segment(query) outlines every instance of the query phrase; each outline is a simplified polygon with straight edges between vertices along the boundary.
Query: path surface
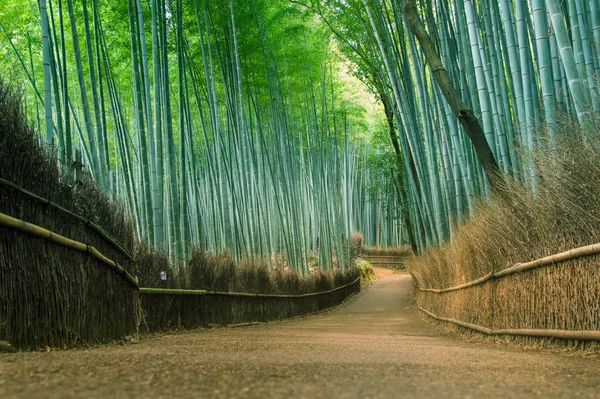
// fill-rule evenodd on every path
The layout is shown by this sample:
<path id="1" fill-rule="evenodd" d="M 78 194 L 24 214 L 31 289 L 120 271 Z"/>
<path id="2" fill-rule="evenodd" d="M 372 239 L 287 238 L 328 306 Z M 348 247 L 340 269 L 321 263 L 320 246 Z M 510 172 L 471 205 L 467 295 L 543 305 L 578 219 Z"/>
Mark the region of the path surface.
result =
<path id="1" fill-rule="evenodd" d="M 507 348 L 499 345 L 477 344 L 446 336 L 422 321 L 410 301 L 411 279 L 405 275 L 390 275 L 379 280 L 348 304 L 332 312 L 293 321 L 272 323 L 247 328 L 203 330 L 151 338 L 136 344 L 104 346 L 90 349 L 39 353 L 0 354 L 0 398 L 93 397 L 117 397 L 208 398 L 212 397 L 289 398 L 392 398 L 454 397 L 467 398 L 496 397 L 600 397 L 600 357 L 544 353 Z"/>

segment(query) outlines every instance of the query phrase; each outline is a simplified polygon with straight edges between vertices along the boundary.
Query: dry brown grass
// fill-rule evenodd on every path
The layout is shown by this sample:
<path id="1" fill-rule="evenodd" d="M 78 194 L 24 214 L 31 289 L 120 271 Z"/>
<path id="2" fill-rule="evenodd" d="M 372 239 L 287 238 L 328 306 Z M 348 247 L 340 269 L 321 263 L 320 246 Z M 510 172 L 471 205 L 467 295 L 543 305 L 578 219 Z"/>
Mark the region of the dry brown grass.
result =
<path id="1" fill-rule="evenodd" d="M 530 158 L 538 177 L 534 192 L 516 181 L 508 181 L 503 191 L 487 201 L 479 202 L 472 218 L 459 227 L 452 242 L 431 250 L 419 257 L 412 256 L 407 263 L 408 269 L 417 284 L 424 288 L 448 288 L 479 278 L 492 271 L 499 271 L 520 262 L 525 262 L 600 241 L 600 143 L 594 133 L 585 133 L 576 125 L 564 122 L 560 130 L 560 140 L 539 142 L 537 151 Z M 600 330 L 600 281 L 597 256 L 570 261 L 536 270 L 517 274 L 470 289 L 442 294 L 417 292 L 417 299 L 422 306 L 439 315 L 494 328 L 516 328 L 590 330 Z"/>
<path id="2" fill-rule="evenodd" d="M 329 271 L 316 267 L 311 268 L 309 273 L 304 276 L 296 270 L 279 265 L 271 265 L 263 258 L 247 258 L 237 263 L 229 252 L 208 253 L 196 248 L 191 249 L 190 259 L 180 267 L 173 266 L 166 255 L 152 251 L 141 245 L 136 252 L 136 259 L 140 272 L 140 285 L 146 287 L 193 289 L 226 292 L 241 292 L 267 294 L 300 294 L 326 291 L 353 281 L 359 276 L 360 272 L 356 267 L 342 272 L 339 268 Z M 166 282 L 160 280 L 159 275 L 160 271 L 166 271 L 168 278 Z"/>

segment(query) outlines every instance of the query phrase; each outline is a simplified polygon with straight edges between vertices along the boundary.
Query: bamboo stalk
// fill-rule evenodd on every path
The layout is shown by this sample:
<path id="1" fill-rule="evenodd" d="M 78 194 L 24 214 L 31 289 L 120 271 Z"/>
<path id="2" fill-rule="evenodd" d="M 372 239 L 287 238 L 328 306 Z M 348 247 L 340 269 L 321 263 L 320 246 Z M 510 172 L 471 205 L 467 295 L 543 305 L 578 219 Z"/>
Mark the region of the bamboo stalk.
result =
<path id="1" fill-rule="evenodd" d="M 219 296 L 242 297 L 276 298 L 302 298 L 323 295 L 335 292 L 353 285 L 360 281 L 360 277 L 351 282 L 342 286 L 329 290 L 315 293 L 299 294 L 292 295 L 286 294 L 263 294 L 253 293 L 231 292 L 212 291 L 202 290 L 169 289 L 151 288 L 143 287 L 139 289 L 141 294 L 162 295 L 206 295 Z"/>
<path id="2" fill-rule="evenodd" d="M 555 338 L 569 340 L 600 341 L 600 331 L 592 330 L 568 330 L 546 329 L 491 329 L 486 327 L 471 323 L 464 322 L 459 320 L 439 316 L 423 308 L 417 304 L 417 307 L 422 311 L 434 319 L 447 322 L 483 333 L 487 335 L 502 335 L 523 336 L 549 338 Z"/>
<path id="3" fill-rule="evenodd" d="M 423 292 L 430 292 L 441 293 L 459 290 L 482 284 L 492 279 L 505 277 L 509 275 L 526 271 L 549 265 L 563 262 L 581 257 L 600 254 L 600 242 L 586 246 L 580 247 L 542 258 L 537 259 L 526 263 L 518 263 L 509 268 L 496 272 L 492 272 L 480 278 L 460 285 L 443 289 L 428 288 L 416 287 Z"/>
<path id="4" fill-rule="evenodd" d="M 207 295 L 207 291 L 203 290 L 174 289 L 149 288 L 145 287 L 141 287 L 139 290 L 140 294 L 161 295 L 189 295 L 200 296 Z"/>
<path id="5" fill-rule="evenodd" d="M 47 11 L 46 4 L 46 0 L 41 0 L 39 3 L 43 49 L 43 59 L 44 81 L 44 98 L 45 114 L 46 143 L 51 146 L 53 145 L 53 130 L 52 107 L 51 82 L 51 75 L 50 34 Z"/>
<path id="6" fill-rule="evenodd" d="M 579 330 L 571 331 L 567 330 L 545 329 L 501 329 L 497 330 L 492 330 L 492 335 L 502 335 L 525 336 L 539 337 L 556 338 L 568 340 L 577 340 L 600 341 L 600 331 L 591 331 Z"/>
<path id="7" fill-rule="evenodd" d="M 477 325 L 478 324 L 469 323 L 454 319 L 450 318 L 446 318 L 438 316 L 421 307 L 417 305 L 419 309 L 435 319 L 438 320 L 447 322 L 467 328 L 481 332 L 488 335 L 493 335 L 493 330 L 489 328 Z"/>
<path id="8" fill-rule="evenodd" d="M 92 246 L 73 240 L 33 224 L 14 218 L 0 212 L 0 226 L 19 231 L 48 240 L 64 247 L 71 248 L 81 252 L 85 252 L 89 253 L 96 258 L 113 269 L 133 287 L 138 288 L 137 278 L 134 277 L 119 265 L 102 254 Z"/>
<path id="9" fill-rule="evenodd" d="M 496 277 L 501 277 L 515 273 L 529 270 L 540 267 L 562 262 L 586 256 L 590 256 L 600 254 L 600 243 L 597 243 L 586 246 L 580 247 L 549 256 L 525 263 L 518 263 L 510 268 L 502 270 L 502 271 L 495 273 Z"/>
<path id="10" fill-rule="evenodd" d="M 440 290 L 440 292 L 447 292 L 452 291 L 459 290 L 482 284 L 495 277 L 494 272 L 490 272 L 490 273 L 482 277 L 467 283 L 459 285 L 459 286 L 452 287 Z"/>

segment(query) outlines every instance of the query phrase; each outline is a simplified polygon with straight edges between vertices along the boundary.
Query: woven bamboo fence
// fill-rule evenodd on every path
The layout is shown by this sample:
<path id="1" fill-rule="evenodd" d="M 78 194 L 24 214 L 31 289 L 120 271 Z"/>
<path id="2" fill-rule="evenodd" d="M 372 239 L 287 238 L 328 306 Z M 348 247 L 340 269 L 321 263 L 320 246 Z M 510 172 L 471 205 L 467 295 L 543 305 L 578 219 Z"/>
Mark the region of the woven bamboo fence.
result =
<path id="1" fill-rule="evenodd" d="M 360 277 L 351 282 L 330 290 L 314 293 L 293 295 L 279 294 L 262 294 L 231 292 L 224 292 L 201 290 L 186 290 L 151 288 L 140 288 L 141 301 L 144 314 L 141 328 L 150 331 L 154 331 L 177 328 L 193 328 L 214 325 L 235 325 L 278 320 L 304 315 L 317 313 L 340 304 L 349 297 L 360 291 Z"/>
<path id="2" fill-rule="evenodd" d="M 44 147 L 23 116 L 21 98 L 8 87 L 0 83 L 0 201 L 0 211 L 6 224 L 0 227 L 0 340 L 7 341 L 17 348 L 62 347 L 117 339 L 135 332 L 135 291 L 132 285 L 133 278 L 122 278 L 136 275 L 135 264 L 130 260 L 134 242 L 134 228 L 119 205 L 111 200 L 84 174 L 76 181 L 72 160 L 58 157 L 53 149 Z"/>
<path id="3" fill-rule="evenodd" d="M 122 277 L 137 274 L 131 254 L 134 242 L 133 226 L 126 218 L 124 212 L 87 178 L 76 183 L 72 164 L 66 161 L 61 163 L 55 155 L 40 144 L 20 113 L 21 106 L 17 100 L 3 97 L 0 121 L 0 211 L 5 222 L 0 228 L 0 340 L 9 341 L 14 347 L 34 349 L 45 346 L 61 348 L 86 343 L 107 342 L 136 332 L 135 295 L 131 282 Z M 68 236 L 74 238 L 84 246 L 75 245 Z M 52 241 L 43 236 L 52 236 Z"/>
<path id="4" fill-rule="evenodd" d="M 24 307 L 30 311 L 6 324 L 13 327 L 4 334 L 4 338 L 19 348 L 32 348 L 42 346 L 65 347 L 79 343 L 104 341 L 119 338 L 135 332 L 134 326 L 142 322 L 144 330 L 153 331 L 174 328 L 191 328 L 216 324 L 228 325 L 252 322 L 261 322 L 315 313 L 337 305 L 360 290 L 360 278 L 333 289 L 315 293 L 297 294 L 262 294 L 197 290 L 149 288 L 139 288 L 138 279 L 134 277 L 121 265 L 110 259 L 92 246 L 66 237 L 39 226 L 0 213 L 0 231 L 10 235 L 11 247 L 27 241 L 26 236 L 34 238 L 35 245 L 43 246 L 47 253 L 59 252 L 57 257 L 48 257 L 50 262 L 43 267 L 52 276 L 54 301 L 30 303 L 17 301 L 16 309 Z M 87 256 L 87 262 L 77 262 L 80 266 L 84 263 L 86 275 L 94 277 L 94 286 L 106 289 L 107 285 L 97 280 L 104 278 L 108 285 L 119 284 L 128 291 L 127 297 L 134 297 L 140 289 L 142 308 L 135 308 L 139 301 L 123 306 L 127 301 L 123 296 L 105 295 L 115 290 L 106 290 L 104 294 L 94 295 L 89 302 L 92 308 L 104 309 L 118 315 L 110 308 L 127 309 L 125 317 L 118 320 L 111 319 L 100 313 L 91 311 L 89 306 L 72 306 L 67 296 L 60 295 L 66 288 L 59 283 L 73 278 L 81 283 L 79 278 L 63 268 L 71 261 Z M 40 334 L 41 329 L 31 329 L 30 317 L 37 313 L 47 314 L 42 321 L 46 327 L 45 334 Z M 102 236 L 129 259 L 128 253 L 113 238 L 98 227 L 94 231 L 101 230 Z M 4 311 L 10 310 L 10 299 L 19 299 L 8 283 L 0 292 L 8 294 Z M 6 267 L 18 255 L 18 250 L 1 257 Z M 84 298 L 74 295 L 79 305 L 88 303 Z M 43 280 L 45 276 L 34 276 L 23 281 Z M 72 213 L 55 205 L 56 210 L 68 214 Z M 48 316 L 56 312 L 59 317 L 54 321 Z M 119 300 L 119 307 L 115 303 L 103 304 L 106 300 L 110 301 Z M 45 204 L 49 202 L 31 194 L 38 201 Z M 86 325 L 88 335 L 79 330 Z M 74 285 L 82 288 L 82 283 Z M 43 297 L 46 292 L 38 292 Z M 123 281 L 130 287 L 123 286 Z"/>
<path id="5" fill-rule="evenodd" d="M 65 296 L 53 289 L 54 301 L 49 303 L 20 298 L 8 285 L 2 286 L 0 292 L 18 301 L 16 308 L 26 308 L 26 312 L 12 319 L 4 338 L 17 348 L 33 348 L 41 346 L 64 347 L 81 343 L 98 342 L 120 338 L 135 332 L 134 326 L 141 324 L 146 331 L 155 331 L 176 328 L 194 328 L 213 324 L 236 325 L 268 321 L 315 313 L 340 304 L 347 298 L 360 290 L 360 278 L 330 290 L 315 293 L 297 294 L 263 294 L 179 289 L 139 288 L 138 279 L 127 272 L 122 266 L 108 258 L 92 246 L 74 240 L 52 232 L 39 226 L 0 213 L 0 231 L 9 231 L 18 234 L 11 238 L 11 244 L 18 244 L 28 236 L 36 240 L 37 245 L 45 243 L 53 247 L 48 253 L 55 252 L 64 258 L 54 257 L 44 267 L 55 283 L 73 278 L 73 271 L 63 268 L 75 259 L 87 256 L 86 273 L 96 279 L 94 286 L 105 290 L 103 294 L 89 298 L 76 297 L 77 307 Z M 140 302 L 128 303 L 123 296 L 106 295 L 115 292 L 106 288 L 117 283 L 128 291 L 128 297 L 141 296 L 141 308 L 135 308 Z M 31 322 L 35 314 L 43 314 L 45 329 L 32 329 Z M 119 315 L 119 309 L 125 310 L 125 316 L 117 320 L 105 317 L 103 310 Z M 18 280 L 34 281 L 46 276 L 35 276 L 35 270 L 32 278 L 22 278 Z M 46 294 L 43 287 L 39 287 L 38 297 Z M 54 321 L 49 315 L 56 311 L 58 318 Z M 87 326 L 88 335 L 81 331 L 83 326 Z M 121 304 L 117 307 L 112 300 L 118 300 Z M 57 287 L 64 291 L 66 287 Z"/>
<path id="6" fill-rule="evenodd" d="M 600 338 L 600 244 L 592 244 L 524 263 L 519 263 L 506 269 L 490 273 L 477 279 L 456 286 L 444 288 L 431 288 L 417 287 L 416 297 L 418 308 L 435 319 L 489 335 L 513 336 L 538 339 L 547 338 L 577 341 L 591 341 L 591 345 L 595 345 Z"/>
<path id="7" fill-rule="evenodd" d="M 138 282 L 123 266 L 110 259 L 92 246 L 63 236 L 36 225 L 0 213 L 0 333 L 0 339 L 10 342 L 14 347 L 34 349 L 44 346 L 61 348 L 86 343 L 108 342 L 136 332 L 135 291 Z"/>

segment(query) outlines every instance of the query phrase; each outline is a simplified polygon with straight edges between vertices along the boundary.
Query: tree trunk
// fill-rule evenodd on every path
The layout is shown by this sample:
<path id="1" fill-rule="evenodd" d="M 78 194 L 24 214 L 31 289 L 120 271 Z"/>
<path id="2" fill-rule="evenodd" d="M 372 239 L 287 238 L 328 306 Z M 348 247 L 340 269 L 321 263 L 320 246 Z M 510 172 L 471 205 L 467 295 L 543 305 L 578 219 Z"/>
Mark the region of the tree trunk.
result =
<path id="1" fill-rule="evenodd" d="M 489 180 L 493 190 L 497 190 L 503 179 L 502 173 L 487 141 L 485 135 L 477 118 L 471 109 L 464 104 L 460 96 L 456 90 L 444 66 L 432 40 L 425 28 L 418 14 L 415 2 L 415 0 L 403 0 L 404 10 L 411 30 L 419 42 L 434 77 L 448 103 L 469 137 L 479 160 Z"/>
<path id="2" fill-rule="evenodd" d="M 403 170 L 404 166 L 402 160 L 402 155 L 394 124 L 394 119 L 389 97 L 384 94 L 380 90 L 380 98 L 384 107 L 384 109 L 389 128 L 390 137 L 396 154 L 396 159 L 398 164 L 399 170 Z M 402 214 L 407 230 L 409 242 L 415 254 L 419 253 L 414 230 L 410 216 L 409 207 L 409 199 L 406 190 L 397 185 L 397 193 L 403 204 L 402 209 Z M 415 174 L 415 181 L 418 184 L 414 162 L 411 155 L 410 163 L 411 169 L 409 172 Z M 398 176 L 398 180 L 402 179 L 403 180 L 401 176 Z"/>

